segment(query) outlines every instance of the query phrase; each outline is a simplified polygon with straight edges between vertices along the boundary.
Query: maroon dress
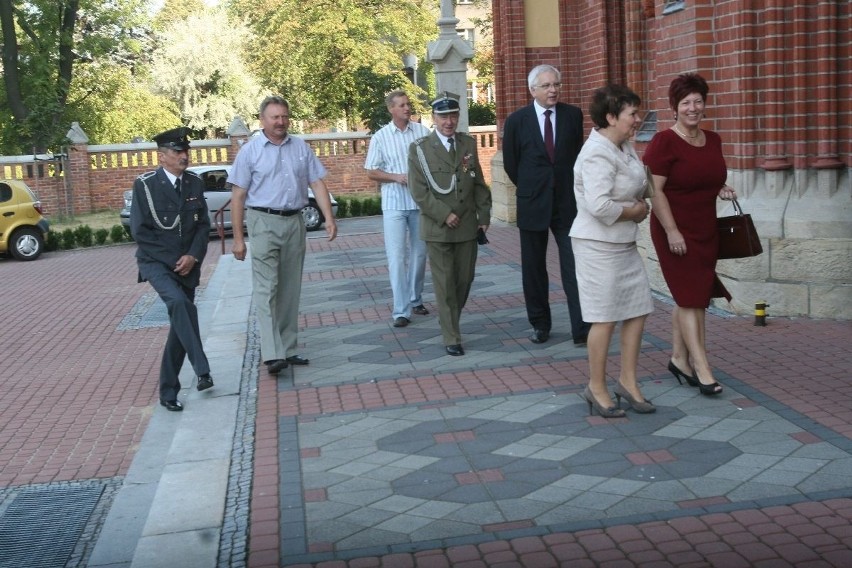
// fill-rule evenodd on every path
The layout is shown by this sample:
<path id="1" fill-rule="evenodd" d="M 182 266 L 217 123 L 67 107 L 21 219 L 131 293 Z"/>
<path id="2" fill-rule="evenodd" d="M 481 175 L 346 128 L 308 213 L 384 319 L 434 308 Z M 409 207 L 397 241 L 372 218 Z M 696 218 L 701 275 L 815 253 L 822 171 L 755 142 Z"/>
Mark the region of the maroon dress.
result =
<path id="1" fill-rule="evenodd" d="M 652 173 L 667 178 L 664 189 L 674 220 L 686 243 L 687 254 L 681 256 L 671 253 L 665 230 L 656 215 L 651 216 L 651 235 L 664 278 L 677 305 L 686 308 L 708 308 L 711 298 L 724 297 L 730 301 L 731 297 L 715 272 L 718 253 L 718 238 L 716 226 L 716 199 L 727 178 L 726 164 L 721 149 L 721 139 L 715 132 L 704 130 L 706 143 L 703 147 L 692 146 L 670 129 L 656 134 L 644 153 L 643 160 L 650 168 Z"/>

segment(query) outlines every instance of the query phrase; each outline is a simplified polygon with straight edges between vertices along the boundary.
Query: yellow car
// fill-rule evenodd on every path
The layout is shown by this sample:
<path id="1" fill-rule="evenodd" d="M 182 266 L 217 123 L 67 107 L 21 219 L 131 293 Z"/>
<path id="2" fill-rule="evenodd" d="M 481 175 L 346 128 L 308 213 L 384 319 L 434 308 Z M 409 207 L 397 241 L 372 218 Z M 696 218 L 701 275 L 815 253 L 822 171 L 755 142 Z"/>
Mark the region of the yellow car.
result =
<path id="1" fill-rule="evenodd" d="M 35 260 L 42 253 L 49 229 L 49 222 L 42 216 L 41 205 L 35 194 L 23 181 L 10 179 L 0 179 L 0 255 L 9 253 L 18 260 Z"/>

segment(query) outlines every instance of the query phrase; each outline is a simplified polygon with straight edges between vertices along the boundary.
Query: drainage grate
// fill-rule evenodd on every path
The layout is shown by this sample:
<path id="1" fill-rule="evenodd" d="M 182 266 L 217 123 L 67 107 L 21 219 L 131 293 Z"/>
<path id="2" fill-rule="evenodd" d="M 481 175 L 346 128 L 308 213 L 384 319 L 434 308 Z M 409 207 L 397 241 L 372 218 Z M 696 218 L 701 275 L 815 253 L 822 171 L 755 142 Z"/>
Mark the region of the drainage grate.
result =
<path id="1" fill-rule="evenodd" d="M 74 549 L 81 534 L 104 489 L 103 485 L 66 485 L 22 489 L 4 510 L 0 510 L 0 568 L 53 568 L 65 566 Z"/>

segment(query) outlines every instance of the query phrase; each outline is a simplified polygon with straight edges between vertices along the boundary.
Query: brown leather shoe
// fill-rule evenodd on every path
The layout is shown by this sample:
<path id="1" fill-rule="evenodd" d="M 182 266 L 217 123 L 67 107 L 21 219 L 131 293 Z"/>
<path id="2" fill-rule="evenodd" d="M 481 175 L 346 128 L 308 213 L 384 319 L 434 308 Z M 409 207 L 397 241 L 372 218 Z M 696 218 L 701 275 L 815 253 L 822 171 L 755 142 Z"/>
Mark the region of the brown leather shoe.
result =
<path id="1" fill-rule="evenodd" d="M 287 368 L 288 364 L 286 360 L 280 359 L 272 360 L 264 362 L 267 366 L 267 371 L 269 374 L 276 375 L 282 370 Z"/>
<path id="2" fill-rule="evenodd" d="M 412 308 L 412 313 L 416 314 L 417 315 L 428 315 L 429 313 L 428 309 L 422 304 L 419 305 Z"/>

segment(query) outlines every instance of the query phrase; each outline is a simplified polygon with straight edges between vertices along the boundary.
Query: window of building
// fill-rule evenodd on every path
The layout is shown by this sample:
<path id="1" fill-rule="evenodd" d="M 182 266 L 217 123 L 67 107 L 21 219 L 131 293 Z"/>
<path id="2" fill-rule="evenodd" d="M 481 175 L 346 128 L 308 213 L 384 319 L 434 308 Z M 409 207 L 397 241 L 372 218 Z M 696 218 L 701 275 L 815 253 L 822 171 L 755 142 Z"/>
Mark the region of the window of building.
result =
<path id="1" fill-rule="evenodd" d="M 475 46 L 475 28 L 467 28 L 465 29 L 458 29 L 456 30 L 458 34 L 461 38 L 465 40 L 473 47 Z"/>
<path id="2" fill-rule="evenodd" d="M 635 138 L 636 142 L 649 142 L 655 134 L 657 129 L 657 111 L 648 111 L 645 115 L 643 122 L 640 128 L 637 132 Z"/>
<path id="3" fill-rule="evenodd" d="M 666 0 L 663 11 L 664 15 L 684 10 L 685 8 L 685 0 Z"/>

